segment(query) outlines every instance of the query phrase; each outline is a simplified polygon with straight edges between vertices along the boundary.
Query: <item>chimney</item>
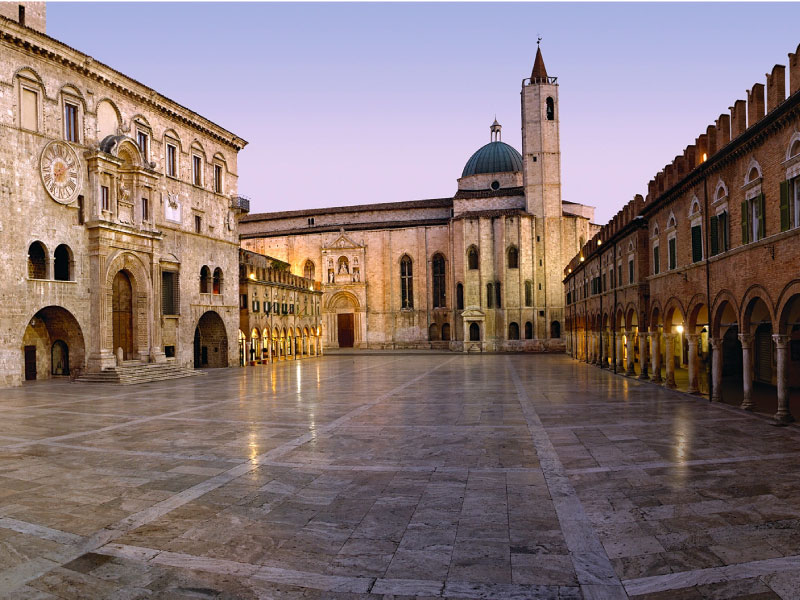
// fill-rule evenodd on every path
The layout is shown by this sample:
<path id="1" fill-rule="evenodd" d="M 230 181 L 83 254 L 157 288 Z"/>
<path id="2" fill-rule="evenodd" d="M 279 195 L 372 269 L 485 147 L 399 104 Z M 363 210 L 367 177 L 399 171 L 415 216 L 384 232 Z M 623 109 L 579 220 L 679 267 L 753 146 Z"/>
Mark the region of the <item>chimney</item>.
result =
<path id="1" fill-rule="evenodd" d="M 716 122 L 716 136 L 718 149 L 720 149 L 729 143 L 731 138 L 730 125 L 730 115 L 722 113 Z"/>
<path id="2" fill-rule="evenodd" d="M 775 65 L 771 74 L 767 74 L 767 112 L 770 112 L 785 100 L 785 66 L 781 65 Z"/>
<path id="3" fill-rule="evenodd" d="M 717 144 L 716 129 L 714 125 L 708 125 L 706 132 L 706 137 L 708 141 L 708 157 L 710 157 L 717 152 L 718 149 Z"/>
<path id="4" fill-rule="evenodd" d="M 800 90 L 800 45 L 798 45 L 797 50 L 793 53 L 788 53 L 789 61 L 789 75 L 790 95 L 794 94 L 796 91 Z"/>
<path id="5" fill-rule="evenodd" d="M 765 112 L 764 99 L 764 85 L 757 83 L 747 92 L 747 110 L 748 128 L 751 127 L 764 117 Z"/>
<path id="6" fill-rule="evenodd" d="M 731 115 L 731 139 L 735 139 L 745 131 L 747 127 L 746 122 L 746 102 L 743 100 L 736 100 L 733 107 L 730 107 Z"/>

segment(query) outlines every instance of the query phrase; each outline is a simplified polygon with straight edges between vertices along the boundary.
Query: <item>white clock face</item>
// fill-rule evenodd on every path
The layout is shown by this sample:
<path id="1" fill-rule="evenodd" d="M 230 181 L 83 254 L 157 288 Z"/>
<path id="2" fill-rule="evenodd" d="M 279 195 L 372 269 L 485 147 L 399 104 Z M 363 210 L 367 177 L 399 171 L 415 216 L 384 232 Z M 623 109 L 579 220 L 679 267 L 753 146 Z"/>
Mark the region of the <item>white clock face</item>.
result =
<path id="1" fill-rule="evenodd" d="M 70 204 L 77 196 L 81 187 L 79 158 L 72 147 L 62 141 L 52 141 L 47 144 L 42 152 L 40 162 L 40 170 L 43 183 L 50 196 L 59 203 Z"/>

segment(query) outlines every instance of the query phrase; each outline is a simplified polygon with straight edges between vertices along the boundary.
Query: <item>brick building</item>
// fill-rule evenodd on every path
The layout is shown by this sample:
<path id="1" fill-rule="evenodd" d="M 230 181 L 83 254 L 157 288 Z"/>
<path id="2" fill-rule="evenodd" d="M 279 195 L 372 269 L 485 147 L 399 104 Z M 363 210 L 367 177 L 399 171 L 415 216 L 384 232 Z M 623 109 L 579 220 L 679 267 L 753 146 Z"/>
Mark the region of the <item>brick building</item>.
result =
<path id="1" fill-rule="evenodd" d="M 738 100 L 649 183 L 646 197 L 636 196 L 580 250 L 565 268 L 563 281 L 567 304 L 568 351 L 573 357 L 635 376 L 752 409 L 755 393 L 771 402 L 778 422 L 790 422 L 789 397 L 791 388 L 800 384 L 800 189 L 800 48 L 789 56 L 788 99 L 786 95 L 787 68 L 777 64 L 767 76 L 766 84 L 755 83 L 744 100 Z"/>
<path id="2" fill-rule="evenodd" d="M 265 364 L 282 360 L 297 360 L 303 358 L 322 355 L 321 330 L 321 287 L 318 282 L 290 273 L 288 263 L 240 248 L 240 272 L 239 276 L 240 292 L 239 364 Z"/>
<path id="3" fill-rule="evenodd" d="M 595 209 L 561 200 L 558 84 L 555 77 L 548 77 L 540 50 L 530 77 L 522 84 L 522 154 L 501 140 L 501 126 L 495 121 L 490 128 L 490 142 L 475 152 L 465 165 L 454 197 L 414 201 L 248 215 L 239 223 L 243 247 L 288 262 L 292 273 L 313 279 L 323 287 L 322 329 L 326 347 L 397 348 L 439 348 L 460 351 L 507 350 L 563 350 L 564 309 L 561 283 L 562 267 L 596 228 L 590 223 Z"/>
<path id="4" fill-rule="evenodd" d="M 0 4 L 0 253 L 5 275 L 0 295 L 0 386 L 67 374 L 78 369 L 98 372 L 155 363 L 179 367 L 236 365 L 238 320 L 238 216 L 244 207 L 237 199 L 237 154 L 247 143 L 241 138 L 140 83 L 45 35 L 45 3 L 5 3 Z"/>

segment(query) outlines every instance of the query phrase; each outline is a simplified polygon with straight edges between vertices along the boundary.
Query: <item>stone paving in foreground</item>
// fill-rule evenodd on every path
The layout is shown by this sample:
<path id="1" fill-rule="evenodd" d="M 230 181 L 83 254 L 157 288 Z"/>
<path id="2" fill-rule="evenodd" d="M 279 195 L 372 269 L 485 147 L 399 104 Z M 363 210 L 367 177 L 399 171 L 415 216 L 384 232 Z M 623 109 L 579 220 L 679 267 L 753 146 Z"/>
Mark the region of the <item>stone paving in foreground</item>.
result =
<path id="1" fill-rule="evenodd" d="M 128 388 L 45 382 L 0 392 L 0 595 L 3 599 L 264 598 L 268 599 L 485 598 L 547 599 L 552 598 L 800 598 L 800 429 L 774 427 L 759 417 L 611 374 L 561 356 L 378 355 L 337 356 L 265 367 L 211 371 L 207 376 Z"/>

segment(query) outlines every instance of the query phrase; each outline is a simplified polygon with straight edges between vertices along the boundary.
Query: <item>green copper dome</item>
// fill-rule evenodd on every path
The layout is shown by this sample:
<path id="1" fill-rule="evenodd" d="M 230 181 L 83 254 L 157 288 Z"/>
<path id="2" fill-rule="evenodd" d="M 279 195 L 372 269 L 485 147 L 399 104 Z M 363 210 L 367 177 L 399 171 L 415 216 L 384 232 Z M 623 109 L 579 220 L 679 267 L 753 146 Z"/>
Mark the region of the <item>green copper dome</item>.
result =
<path id="1" fill-rule="evenodd" d="M 463 169 L 462 177 L 480 174 L 521 171 L 523 167 L 523 160 L 521 154 L 511 146 L 500 141 L 493 141 L 480 148 L 470 158 Z"/>

